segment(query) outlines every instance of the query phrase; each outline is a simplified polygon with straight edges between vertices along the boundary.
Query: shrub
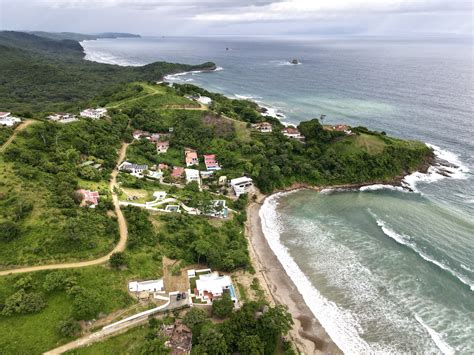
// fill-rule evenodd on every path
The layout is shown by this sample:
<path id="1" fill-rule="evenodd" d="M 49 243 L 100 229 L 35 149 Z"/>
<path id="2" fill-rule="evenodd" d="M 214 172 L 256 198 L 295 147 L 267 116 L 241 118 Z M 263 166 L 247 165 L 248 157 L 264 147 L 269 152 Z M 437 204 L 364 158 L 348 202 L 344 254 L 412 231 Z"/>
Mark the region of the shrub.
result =
<path id="1" fill-rule="evenodd" d="M 0 241 L 8 242 L 13 240 L 20 236 L 20 229 L 18 225 L 15 222 L 11 221 L 5 221 L 0 223 Z"/>
<path id="2" fill-rule="evenodd" d="M 57 330 L 60 335 L 64 337 L 72 337 L 76 335 L 81 329 L 80 324 L 75 320 L 71 318 L 60 322 L 57 327 Z"/>
<path id="3" fill-rule="evenodd" d="M 117 269 L 123 266 L 125 266 L 127 265 L 127 261 L 123 252 L 117 252 L 112 254 L 109 260 L 110 265 L 114 268 Z"/>
<path id="4" fill-rule="evenodd" d="M 2 315 L 8 316 L 14 314 L 22 314 L 35 313 L 40 311 L 47 305 L 42 295 L 38 293 L 28 293 L 24 290 L 20 290 L 6 299 L 4 307 L 2 311 Z"/>

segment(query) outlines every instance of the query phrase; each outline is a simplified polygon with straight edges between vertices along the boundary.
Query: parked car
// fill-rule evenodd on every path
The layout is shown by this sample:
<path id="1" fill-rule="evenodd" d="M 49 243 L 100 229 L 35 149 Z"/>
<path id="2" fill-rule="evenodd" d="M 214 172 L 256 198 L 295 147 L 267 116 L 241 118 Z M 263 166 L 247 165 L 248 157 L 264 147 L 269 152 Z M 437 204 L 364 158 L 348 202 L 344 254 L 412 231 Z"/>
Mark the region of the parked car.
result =
<path id="1" fill-rule="evenodd" d="M 176 301 L 182 300 L 181 299 L 181 294 L 178 293 L 176 297 Z"/>
<path id="2" fill-rule="evenodd" d="M 183 292 L 181 295 L 182 300 L 183 299 L 186 299 L 186 293 Z"/>

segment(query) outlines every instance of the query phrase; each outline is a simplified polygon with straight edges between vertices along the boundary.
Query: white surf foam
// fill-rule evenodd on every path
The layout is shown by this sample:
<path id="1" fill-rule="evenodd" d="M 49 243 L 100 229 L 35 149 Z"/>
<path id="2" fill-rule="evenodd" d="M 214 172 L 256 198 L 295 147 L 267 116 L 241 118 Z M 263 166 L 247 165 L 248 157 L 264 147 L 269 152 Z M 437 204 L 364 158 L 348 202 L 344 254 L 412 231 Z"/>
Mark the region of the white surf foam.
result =
<path id="1" fill-rule="evenodd" d="M 430 167 L 426 173 L 416 172 L 404 178 L 402 184 L 409 187 L 414 191 L 418 191 L 416 187 L 419 182 L 430 183 L 435 182 L 446 178 L 459 179 L 467 179 L 467 174 L 469 171 L 468 167 L 462 163 L 458 155 L 447 150 L 442 149 L 434 144 L 426 143 L 427 146 L 433 149 L 435 155 L 438 160 L 445 161 L 454 166 L 435 165 Z"/>
<path id="2" fill-rule="evenodd" d="M 360 327 L 357 321 L 349 312 L 339 308 L 335 303 L 328 300 L 320 294 L 318 290 L 314 287 L 290 255 L 286 247 L 280 241 L 280 236 L 281 228 L 276 210 L 277 199 L 284 194 L 276 194 L 266 199 L 259 213 L 261 219 L 263 232 L 270 247 L 275 254 L 289 276 L 293 281 L 303 297 L 305 302 L 320 322 L 331 338 L 343 352 L 354 354 L 366 354 L 371 352 L 370 346 L 361 338 L 358 330 Z"/>
<path id="3" fill-rule="evenodd" d="M 269 62 L 278 66 L 291 66 L 302 65 L 302 63 L 301 61 L 296 64 L 294 64 L 287 60 L 273 60 Z"/>
<path id="4" fill-rule="evenodd" d="M 201 70 L 189 71 L 172 74 L 167 75 L 164 77 L 164 81 L 171 82 L 171 83 L 176 82 L 187 82 L 194 81 L 194 79 L 188 78 L 184 78 L 182 77 L 204 73 L 220 71 L 224 70 L 223 69 L 222 67 L 216 67 L 216 69 L 212 70 Z"/>
<path id="5" fill-rule="evenodd" d="M 455 353 L 454 349 L 448 344 L 443 340 L 441 335 L 424 323 L 422 319 L 416 314 L 415 313 L 415 318 L 419 324 L 423 326 L 430 336 L 433 341 L 441 352 L 446 355 L 454 355 Z"/>
<path id="6" fill-rule="evenodd" d="M 444 264 L 438 261 L 427 255 L 417 247 L 417 245 L 412 241 L 410 236 L 403 234 L 399 234 L 386 225 L 384 221 L 379 218 L 369 210 L 369 212 L 376 220 L 377 225 L 381 228 L 385 235 L 391 238 L 400 244 L 408 247 L 426 261 L 431 263 L 446 271 L 456 278 L 464 284 L 470 287 L 470 291 L 474 291 L 474 285 L 462 275 L 452 269 Z"/>
<path id="7" fill-rule="evenodd" d="M 370 185 L 361 187 L 359 190 L 362 191 L 373 191 L 382 190 L 386 189 L 395 191 L 408 192 L 408 190 L 400 186 L 396 186 L 384 184 L 373 184 L 375 185 Z"/>
<path id="8" fill-rule="evenodd" d="M 261 97 L 257 96 L 247 95 L 237 94 L 233 95 L 238 99 L 243 100 L 250 100 L 261 99 Z"/>

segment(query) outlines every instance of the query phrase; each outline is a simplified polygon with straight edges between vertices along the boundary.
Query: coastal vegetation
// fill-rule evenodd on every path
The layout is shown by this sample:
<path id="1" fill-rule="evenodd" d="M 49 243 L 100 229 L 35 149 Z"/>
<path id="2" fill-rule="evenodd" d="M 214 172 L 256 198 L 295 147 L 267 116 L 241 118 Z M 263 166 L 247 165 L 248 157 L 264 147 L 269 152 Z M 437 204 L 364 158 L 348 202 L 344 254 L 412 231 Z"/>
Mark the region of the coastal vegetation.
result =
<path id="1" fill-rule="evenodd" d="M 230 212 L 226 219 L 182 213 L 165 213 L 129 206 L 121 208 L 127 222 L 128 238 L 125 251 L 113 254 L 107 264 L 69 270 L 53 270 L 0 277 L 0 349 L 6 353 L 41 353 L 92 330 L 85 322 L 110 315 L 109 321 L 116 319 L 113 313 L 120 310 L 136 309 L 137 304 L 127 291 L 127 282 L 133 279 L 156 279 L 164 275 L 163 260 L 174 259 L 173 269 L 178 275 L 188 266 L 202 265 L 227 273 L 254 273 L 244 229 L 248 196 L 235 197 L 219 179 L 249 176 L 263 193 L 269 193 L 298 184 L 323 185 L 389 182 L 406 173 L 426 166 L 433 154 L 423 143 L 395 139 L 363 127 L 353 127 L 350 134 L 334 130 L 313 119 L 297 125 L 305 141 L 284 137 L 279 119 L 262 116 L 263 110 L 253 102 L 233 99 L 190 85 L 155 84 L 164 74 L 184 70 L 213 68 L 212 62 L 196 67 L 163 63 L 135 68 L 126 68 L 83 61 L 83 51 L 75 40 L 42 37 L 14 32 L 0 32 L 0 96 L 5 98 L 1 107 L 39 120 L 20 133 L 0 156 L 0 267 L 4 269 L 19 265 L 33 265 L 94 258 L 108 254 L 118 240 L 118 223 L 110 189 L 111 174 L 117 163 L 117 152 L 124 142 L 130 143 L 125 158 L 136 164 L 184 166 L 184 148 L 195 149 L 198 155 L 215 154 L 222 168 L 205 181 L 205 189 L 201 191 L 197 183 L 174 183 L 167 169 L 162 182 L 119 173 L 120 188 L 113 189 L 122 202 L 126 201 L 128 188 L 138 195 L 136 202 L 145 203 L 157 191 L 163 191 L 182 204 L 205 212 L 212 201 L 218 199 L 225 202 Z M 292 354 L 293 350 L 282 338 L 291 329 L 292 320 L 284 306 L 269 307 L 257 277 L 250 276 L 249 290 L 237 282 L 244 303 L 239 310 L 234 310 L 226 296 L 213 304 L 213 317 L 197 308 L 183 316 L 183 321 L 192 329 L 194 353 Z M 156 326 L 140 328 L 87 349 L 100 351 L 106 346 L 125 351 L 147 353 L 164 345 Z M 60 110 L 78 111 L 87 105 L 107 107 L 109 117 L 97 120 L 83 119 L 65 124 L 45 121 L 46 114 Z M 171 146 L 166 153 L 158 154 L 155 145 L 147 139 L 133 139 L 133 130 L 165 133 Z M 77 192 L 80 188 L 97 190 L 101 196 L 95 208 L 86 208 Z M 271 123 L 274 132 L 261 134 L 252 128 L 252 124 L 264 121 Z M 213 102 L 208 106 L 201 105 L 188 98 L 194 95 L 209 96 Z M 13 130 L 0 127 L 0 141 L 5 141 Z M 206 170 L 202 162 L 196 168 Z"/>

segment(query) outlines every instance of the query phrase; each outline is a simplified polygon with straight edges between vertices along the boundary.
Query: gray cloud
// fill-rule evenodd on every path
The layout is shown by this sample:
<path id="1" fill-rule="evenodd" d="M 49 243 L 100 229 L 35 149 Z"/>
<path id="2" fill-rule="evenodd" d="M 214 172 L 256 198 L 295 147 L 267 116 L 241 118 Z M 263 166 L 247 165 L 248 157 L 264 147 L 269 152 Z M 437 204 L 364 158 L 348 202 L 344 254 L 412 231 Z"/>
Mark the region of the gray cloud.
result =
<path id="1" fill-rule="evenodd" d="M 442 33 L 472 35 L 472 3 L 466 0 L 210 0 L 195 1 L 190 0 L 0 0 L 0 29 L 25 29 L 88 32 L 109 31 L 125 31 L 149 34 L 183 35 L 262 34 L 309 34 L 348 33 L 377 35 L 403 33 Z"/>

